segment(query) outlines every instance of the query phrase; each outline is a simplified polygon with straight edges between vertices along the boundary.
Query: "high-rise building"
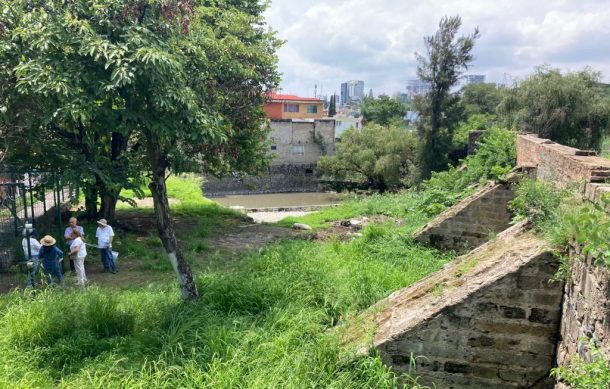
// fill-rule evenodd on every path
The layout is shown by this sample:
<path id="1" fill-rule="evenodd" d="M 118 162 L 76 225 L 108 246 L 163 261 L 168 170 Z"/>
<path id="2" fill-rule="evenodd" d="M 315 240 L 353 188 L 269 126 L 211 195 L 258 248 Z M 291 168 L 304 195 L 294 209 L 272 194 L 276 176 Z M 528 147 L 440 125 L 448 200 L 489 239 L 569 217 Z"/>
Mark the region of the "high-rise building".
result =
<path id="1" fill-rule="evenodd" d="M 473 74 L 471 75 L 465 75 L 463 81 L 464 85 L 473 84 L 478 84 L 485 83 L 485 75 L 479 75 Z"/>
<path id="2" fill-rule="evenodd" d="M 424 95 L 428 93 L 431 89 L 431 82 L 424 81 L 417 79 L 413 80 L 408 80 L 407 83 L 406 88 L 408 99 L 410 100 L 416 96 L 420 95 Z"/>
<path id="3" fill-rule="evenodd" d="M 359 102 L 363 100 L 364 96 L 364 81 L 360 80 L 352 80 L 341 84 L 341 96 L 340 104 L 344 106 L 355 102 Z"/>

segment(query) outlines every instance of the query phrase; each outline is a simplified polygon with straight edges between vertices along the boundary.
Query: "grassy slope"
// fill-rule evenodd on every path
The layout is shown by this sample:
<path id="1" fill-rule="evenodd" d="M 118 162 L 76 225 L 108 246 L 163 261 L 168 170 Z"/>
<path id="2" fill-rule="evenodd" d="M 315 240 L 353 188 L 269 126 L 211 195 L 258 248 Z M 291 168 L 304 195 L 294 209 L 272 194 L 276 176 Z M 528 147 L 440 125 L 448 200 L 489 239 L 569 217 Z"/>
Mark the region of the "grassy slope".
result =
<path id="1" fill-rule="evenodd" d="M 244 254 L 238 265 L 223 269 L 201 271 L 197 276 L 201 299 L 193 303 L 182 303 L 174 286 L 151 286 L 120 291 L 97 288 L 82 290 L 47 290 L 34 294 L 18 292 L 0 297 L 0 362 L 0 387 L 255 387 L 396 387 L 396 379 L 375 356 L 346 358 L 350 351 L 341 346 L 338 334 L 326 331 L 340 320 L 346 322 L 352 316 L 398 288 L 408 285 L 441 267 L 451 257 L 411 243 L 410 232 L 427 220 L 416 209 L 417 198 L 407 193 L 400 195 L 377 196 L 357 201 L 307 217 L 303 221 L 318 225 L 325 221 L 366 214 L 388 214 L 405 219 L 405 225 L 373 225 L 365 229 L 363 237 L 347 242 L 334 241 L 319 243 L 301 240 L 281 242 L 258 252 Z M 174 197 L 190 198 L 191 203 L 183 201 L 176 213 L 197 214 L 203 230 L 235 214 L 179 191 Z M 124 252 L 142 249 L 153 243 L 139 242 Z"/>

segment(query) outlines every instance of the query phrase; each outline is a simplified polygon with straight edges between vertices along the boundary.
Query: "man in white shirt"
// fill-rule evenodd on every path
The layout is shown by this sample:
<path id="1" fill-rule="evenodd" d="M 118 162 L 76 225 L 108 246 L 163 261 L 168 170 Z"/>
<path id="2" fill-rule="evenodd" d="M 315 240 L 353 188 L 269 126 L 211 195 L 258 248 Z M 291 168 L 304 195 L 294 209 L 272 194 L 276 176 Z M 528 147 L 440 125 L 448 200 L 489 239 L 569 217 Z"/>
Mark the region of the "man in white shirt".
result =
<path id="1" fill-rule="evenodd" d="M 98 240 L 98 248 L 100 252 L 101 260 L 104 268 L 104 272 L 107 272 L 111 270 L 113 274 L 116 274 L 117 270 L 112 252 L 112 242 L 114 235 L 112 227 L 108 224 L 106 219 L 101 219 L 96 223 L 98 223 L 98 227 L 96 231 L 96 237 Z"/>

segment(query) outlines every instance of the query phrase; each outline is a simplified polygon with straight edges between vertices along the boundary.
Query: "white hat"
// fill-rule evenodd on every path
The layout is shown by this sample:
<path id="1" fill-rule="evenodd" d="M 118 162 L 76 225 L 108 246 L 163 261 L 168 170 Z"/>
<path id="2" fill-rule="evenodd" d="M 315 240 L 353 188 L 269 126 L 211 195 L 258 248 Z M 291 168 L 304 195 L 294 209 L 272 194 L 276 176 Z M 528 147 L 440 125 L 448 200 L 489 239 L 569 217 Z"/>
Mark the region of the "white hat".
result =
<path id="1" fill-rule="evenodd" d="M 102 226 L 106 226 L 107 224 L 107 220 L 102 218 L 103 219 L 101 219 L 96 222 Z"/>

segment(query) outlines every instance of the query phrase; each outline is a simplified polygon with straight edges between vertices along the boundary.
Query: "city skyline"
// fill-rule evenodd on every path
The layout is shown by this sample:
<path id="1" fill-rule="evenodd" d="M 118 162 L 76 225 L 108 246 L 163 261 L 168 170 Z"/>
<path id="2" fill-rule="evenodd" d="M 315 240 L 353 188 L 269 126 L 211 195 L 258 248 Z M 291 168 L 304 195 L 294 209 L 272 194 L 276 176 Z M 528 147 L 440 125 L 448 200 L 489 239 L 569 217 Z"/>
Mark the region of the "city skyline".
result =
<path id="1" fill-rule="evenodd" d="M 314 0 L 299 2 L 292 0 L 274 0 L 266 13 L 268 23 L 286 43 L 279 51 L 279 69 L 282 74 L 281 92 L 312 97 L 316 84 L 318 93 L 324 95 L 339 94 L 341 84 L 347 80 L 364 80 L 367 90 L 371 88 L 378 94 L 404 93 L 407 81 L 417 78 L 415 53 L 424 51 L 423 38 L 437 31 L 439 18 L 459 14 L 462 18 L 461 34 L 470 34 L 477 25 L 482 33 L 473 50 L 475 58 L 466 74 L 486 74 L 486 82 L 510 84 L 531 74 L 537 66 L 546 64 L 564 71 L 580 70 L 587 65 L 602 73 L 605 83 L 610 79 L 610 46 L 606 42 L 610 40 L 610 9 L 604 1 L 591 0 L 579 1 L 556 0 L 540 3 L 517 0 L 513 2 L 455 1 L 450 2 L 434 0 L 425 3 L 408 1 L 399 3 L 388 0 L 346 0 L 342 1 Z"/>

